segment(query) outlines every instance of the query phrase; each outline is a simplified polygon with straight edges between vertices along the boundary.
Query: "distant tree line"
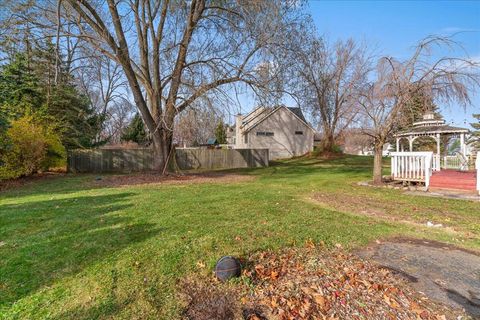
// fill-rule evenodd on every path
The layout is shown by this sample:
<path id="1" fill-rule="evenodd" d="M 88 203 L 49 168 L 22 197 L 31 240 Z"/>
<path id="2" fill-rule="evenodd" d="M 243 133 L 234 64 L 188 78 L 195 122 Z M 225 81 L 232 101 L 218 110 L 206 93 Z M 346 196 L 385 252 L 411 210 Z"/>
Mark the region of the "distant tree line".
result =
<path id="1" fill-rule="evenodd" d="M 406 127 L 427 110 L 436 111 L 436 104 L 455 102 L 462 106 L 470 105 L 472 94 L 479 84 L 478 63 L 464 57 L 446 56 L 434 59 L 433 49 L 455 48 L 459 45 L 450 37 L 429 37 L 419 42 L 410 58 L 402 60 L 387 56 L 374 56 L 365 44 L 350 39 L 332 42 L 321 36 L 304 8 L 304 1 L 223 1 L 203 0 L 181 1 L 121 1 L 107 0 L 103 2 L 35 0 L 0 1 L 3 10 L 0 16 L 0 125 L 1 139 L 0 164 L 3 171 L 16 161 L 23 161 L 20 155 L 30 148 L 25 127 L 42 137 L 41 150 L 35 151 L 43 159 L 65 159 L 65 149 L 94 147 L 129 140 L 154 149 L 157 169 L 164 168 L 173 145 L 197 145 L 214 136 L 222 142 L 226 139 L 222 116 L 240 95 L 253 95 L 257 104 L 272 105 L 290 97 L 304 110 L 322 135 L 321 149 L 326 152 L 338 150 L 336 144 L 350 128 L 369 136 L 375 152 L 374 181 L 381 184 L 381 160 L 383 145 L 392 139 L 393 133 Z M 18 176 L 44 169 L 49 162 L 41 160 L 25 167 L 30 169 L 4 176 Z"/>

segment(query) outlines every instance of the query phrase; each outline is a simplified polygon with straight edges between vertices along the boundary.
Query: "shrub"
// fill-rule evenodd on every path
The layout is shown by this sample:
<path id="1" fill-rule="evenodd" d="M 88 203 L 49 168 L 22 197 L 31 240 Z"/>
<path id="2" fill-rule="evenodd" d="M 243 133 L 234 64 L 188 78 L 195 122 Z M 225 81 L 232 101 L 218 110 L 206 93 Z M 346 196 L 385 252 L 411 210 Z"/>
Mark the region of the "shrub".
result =
<path id="1" fill-rule="evenodd" d="M 65 158 L 65 150 L 61 142 L 59 135 L 55 133 L 53 129 L 36 121 L 32 115 L 27 115 L 11 122 L 10 126 L 6 131 L 4 139 L 3 148 L 0 154 L 1 163 L 0 172 L 0 179 L 16 178 L 33 174 L 41 170 L 45 171 L 51 167 L 63 165 Z"/>
<path id="2" fill-rule="evenodd" d="M 343 151 L 341 147 L 337 145 L 334 145 L 331 151 L 325 151 L 321 146 L 315 147 L 314 146 L 314 150 L 311 153 L 312 156 L 315 157 L 331 158 L 338 157 L 342 155 L 343 155 Z"/>

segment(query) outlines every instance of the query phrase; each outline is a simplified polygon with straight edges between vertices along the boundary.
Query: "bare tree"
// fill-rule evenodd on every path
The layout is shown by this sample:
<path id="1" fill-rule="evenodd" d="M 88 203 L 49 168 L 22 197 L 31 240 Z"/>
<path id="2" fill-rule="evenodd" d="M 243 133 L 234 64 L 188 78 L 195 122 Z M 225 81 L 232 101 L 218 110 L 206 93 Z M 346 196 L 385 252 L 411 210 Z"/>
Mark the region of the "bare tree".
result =
<path id="1" fill-rule="evenodd" d="M 79 86 L 88 97 L 92 106 L 100 117 L 101 121 L 100 132 L 96 142 L 109 141 L 115 138 L 111 135 L 118 135 L 119 124 L 116 120 L 121 119 L 123 124 L 125 110 L 133 108 L 126 107 L 130 104 L 128 100 L 128 84 L 123 74 L 121 67 L 112 60 L 105 57 L 96 55 L 92 52 L 88 52 L 83 51 L 82 67 L 76 68 L 75 73 Z M 108 125 L 114 125 L 115 128 L 109 128 Z"/>
<path id="2" fill-rule="evenodd" d="M 106 122 L 103 127 L 104 133 L 103 133 L 108 139 L 109 143 L 113 144 L 117 144 L 121 143 L 121 138 L 123 133 L 126 128 L 131 122 L 135 113 L 136 108 L 128 100 L 123 99 L 116 101 L 109 106 L 107 113 L 108 115 L 105 121 Z"/>
<path id="3" fill-rule="evenodd" d="M 210 138 L 214 137 L 215 128 L 222 118 L 217 110 L 215 110 L 206 106 L 191 108 L 180 114 L 177 119 L 174 131 L 174 142 L 180 146 L 196 146 L 205 143 Z"/>
<path id="4" fill-rule="evenodd" d="M 322 150 L 327 151 L 332 151 L 336 140 L 342 133 L 354 120 L 357 114 L 359 90 L 366 82 L 370 66 L 370 60 L 365 46 L 355 43 L 352 39 L 336 42 L 333 46 L 329 46 L 323 39 L 309 35 L 303 40 L 293 45 L 290 58 L 293 71 L 290 83 L 290 91 L 297 99 L 299 103 L 305 110 L 309 110 L 317 121 L 322 132 Z"/>
<path id="5" fill-rule="evenodd" d="M 477 89 L 480 82 L 479 71 L 479 64 L 470 59 L 451 57 L 445 57 L 438 59 L 433 59 L 433 48 L 454 48 L 460 45 L 450 38 L 431 36 L 420 41 L 411 57 L 403 62 L 390 57 L 385 57 L 380 59 L 376 69 L 376 80 L 365 86 L 359 101 L 364 121 L 364 132 L 374 138 L 374 158 L 373 181 L 377 184 L 382 184 L 382 152 L 383 146 L 399 126 L 404 126 L 407 119 L 411 119 L 412 106 L 416 105 L 413 100 L 423 95 L 436 103 L 447 103 L 456 102 L 461 106 L 465 106 L 471 103 L 470 99 L 473 93 Z"/>
<path id="6" fill-rule="evenodd" d="M 127 80 L 136 105 L 152 137 L 158 168 L 162 167 L 167 159 L 172 143 L 173 132 L 176 116 L 197 103 L 199 98 L 230 90 L 235 83 L 242 82 L 251 86 L 253 90 L 263 87 L 256 74 L 256 66 L 266 59 L 266 55 L 289 25 L 286 21 L 293 19 L 292 10 L 297 7 L 297 2 L 247 0 L 243 1 L 209 1 L 205 0 L 177 1 L 163 0 L 159 1 L 135 0 L 97 2 L 68 0 L 62 2 L 62 35 L 77 36 L 100 52 L 120 65 Z M 69 32 L 64 26 L 74 24 L 79 32 Z"/>
<path id="7" fill-rule="evenodd" d="M 343 131 L 342 137 L 344 141 L 344 152 L 348 154 L 359 154 L 363 155 L 368 154 L 371 152 L 373 144 L 373 140 L 370 136 L 363 133 L 361 129 L 355 128 L 350 128 L 352 129 L 347 129 Z"/>

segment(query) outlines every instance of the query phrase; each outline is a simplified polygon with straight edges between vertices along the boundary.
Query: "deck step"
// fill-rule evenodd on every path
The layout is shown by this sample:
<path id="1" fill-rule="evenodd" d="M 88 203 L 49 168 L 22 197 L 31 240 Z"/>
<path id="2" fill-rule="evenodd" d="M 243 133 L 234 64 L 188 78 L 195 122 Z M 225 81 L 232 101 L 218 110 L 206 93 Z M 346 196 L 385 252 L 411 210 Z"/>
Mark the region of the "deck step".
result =
<path id="1" fill-rule="evenodd" d="M 430 179 L 431 183 L 443 183 L 460 184 L 469 184 L 475 185 L 476 183 L 476 181 L 472 181 L 458 180 L 438 180 Z"/>
<path id="2" fill-rule="evenodd" d="M 476 190 L 476 172 L 468 171 L 470 172 L 465 172 L 453 170 L 444 170 L 437 172 L 433 173 L 430 179 L 430 188 L 452 189 L 474 191 Z"/>
<path id="3" fill-rule="evenodd" d="M 476 187 L 474 186 L 470 186 L 454 185 L 450 185 L 444 184 L 446 185 L 431 185 L 428 187 L 433 188 L 450 189 L 467 190 L 475 191 L 476 189 Z"/>
<path id="4" fill-rule="evenodd" d="M 476 188 L 476 181 L 447 181 L 443 180 L 439 181 L 438 180 L 436 181 L 430 181 L 430 185 L 433 186 L 454 186 L 463 187 Z"/>

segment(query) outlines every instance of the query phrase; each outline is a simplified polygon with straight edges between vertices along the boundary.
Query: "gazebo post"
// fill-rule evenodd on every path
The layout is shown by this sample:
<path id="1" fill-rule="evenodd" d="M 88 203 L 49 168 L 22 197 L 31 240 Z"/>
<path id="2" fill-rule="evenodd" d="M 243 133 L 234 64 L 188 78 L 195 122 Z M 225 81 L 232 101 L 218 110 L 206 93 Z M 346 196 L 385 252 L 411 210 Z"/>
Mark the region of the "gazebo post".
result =
<path id="1" fill-rule="evenodd" d="M 408 139 L 409 141 L 409 151 L 412 152 L 413 150 L 413 137 L 411 136 L 410 135 Z"/>
<path id="2" fill-rule="evenodd" d="M 399 152 L 399 143 L 400 139 L 398 137 L 396 140 L 396 152 Z"/>
<path id="3" fill-rule="evenodd" d="M 465 140 L 465 135 L 466 134 L 462 133 L 460 135 L 460 150 L 463 155 L 466 155 Z"/>
<path id="4" fill-rule="evenodd" d="M 437 133 L 436 135 L 437 149 L 437 153 L 439 157 L 441 152 L 440 143 L 440 133 Z"/>

